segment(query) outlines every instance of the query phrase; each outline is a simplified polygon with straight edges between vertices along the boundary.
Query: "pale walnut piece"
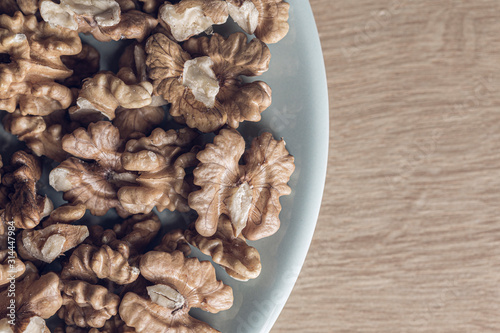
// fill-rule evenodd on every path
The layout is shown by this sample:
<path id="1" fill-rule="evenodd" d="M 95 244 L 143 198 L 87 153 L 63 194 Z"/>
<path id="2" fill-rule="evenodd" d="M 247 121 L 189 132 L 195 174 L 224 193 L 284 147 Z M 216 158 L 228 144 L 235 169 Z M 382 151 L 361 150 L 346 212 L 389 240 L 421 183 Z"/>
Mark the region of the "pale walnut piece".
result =
<path id="1" fill-rule="evenodd" d="M 176 4 L 172 4 L 167 1 L 159 8 L 159 14 L 160 24 L 167 29 L 176 41 L 183 41 L 193 36 L 201 33 L 212 27 L 213 25 L 226 23 L 228 16 L 227 2 L 220 0 L 183 0 Z"/>
<path id="2" fill-rule="evenodd" d="M 116 251 L 107 245 L 102 245 L 100 248 L 89 244 L 81 244 L 72 254 L 68 263 L 65 264 L 61 273 L 61 278 L 66 280 L 73 279 L 83 280 L 94 284 L 98 282 L 98 279 L 105 279 L 120 284 L 127 284 L 131 283 L 137 279 L 140 273 L 138 268 L 130 265 L 128 261 L 130 250 L 129 246 L 122 242 Z"/>
<path id="3" fill-rule="evenodd" d="M 148 213 L 156 206 L 159 211 L 166 209 L 184 212 L 189 211 L 187 203 L 187 197 L 191 190 L 190 186 L 185 180 L 185 169 L 196 165 L 197 163 L 194 153 L 186 152 L 186 148 L 198 135 L 190 129 L 172 130 L 166 131 L 157 127 L 150 136 L 128 141 L 122 159 L 123 167 L 130 171 L 138 171 L 140 175 L 136 180 L 138 186 L 124 186 L 118 192 L 118 198 L 126 210 L 134 214 L 141 213 Z"/>
<path id="4" fill-rule="evenodd" d="M 21 276 L 25 272 L 26 268 L 25 264 L 18 258 L 15 252 L 7 250 L 0 250 L 0 287 L 2 287 L 8 283 L 13 278 L 11 277 L 17 278 Z"/>
<path id="5" fill-rule="evenodd" d="M 267 44 L 276 43 L 285 37 L 289 30 L 289 26 L 288 22 L 290 5 L 286 2 L 282 0 L 226 0 L 228 4 L 229 14 L 238 25 L 248 34 L 253 34 L 262 41 Z"/>
<path id="6" fill-rule="evenodd" d="M 120 302 L 120 297 L 112 293 L 105 287 L 97 285 L 93 285 L 83 281 L 64 281 L 62 289 L 63 301 L 63 305 L 59 311 L 58 316 L 65 321 L 67 325 L 75 325 L 79 327 L 103 327 L 108 319 L 117 314 L 118 306 Z"/>
<path id="7" fill-rule="evenodd" d="M 191 317 L 188 313 L 191 308 L 199 308 L 214 313 L 231 308 L 233 301 L 233 294 L 231 288 L 216 280 L 214 267 L 208 261 L 201 262 L 196 258 L 185 258 L 181 252 L 177 251 L 171 254 L 163 252 L 152 251 L 145 254 L 141 259 L 140 263 L 141 275 L 155 285 L 147 287 L 149 299 L 144 298 L 132 292 L 128 292 L 124 297 L 119 309 L 120 315 L 127 325 L 135 328 L 137 332 L 146 332 L 157 333 L 170 331 L 174 332 L 217 332 L 206 324 Z"/>
<path id="8" fill-rule="evenodd" d="M 260 274 L 262 268 L 260 255 L 256 249 L 248 245 L 243 237 L 234 237 L 233 225 L 227 216 L 221 216 L 219 220 L 216 233 L 210 237 L 203 237 L 196 232 L 194 225 L 184 232 L 187 242 L 196 247 L 203 253 L 211 256 L 213 261 L 223 267 L 230 276 L 238 280 L 245 281 L 257 278 Z"/>
<path id="9" fill-rule="evenodd" d="M 135 85 L 128 85 L 118 77 L 111 73 L 100 73 L 91 78 L 85 80 L 77 99 L 77 105 L 71 108 L 69 112 L 73 119 L 79 120 L 93 113 L 101 113 L 107 118 L 111 120 L 115 118 L 115 111 L 118 107 L 129 108 L 139 108 L 150 105 L 152 101 L 151 95 L 153 91 L 151 83 L 145 81 Z"/>
<path id="10" fill-rule="evenodd" d="M 126 172 L 122 167 L 121 160 L 121 151 L 123 143 L 117 130 L 110 122 L 97 122 L 89 125 L 88 129 L 80 128 L 76 130 L 71 134 L 64 136 L 62 142 L 63 149 L 74 156 L 91 162 L 85 162 L 76 158 L 72 157 L 62 162 L 59 166 L 52 170 L 49 176 L 49 183 L 55 190 L 64 192 L 64 199 L 73 204 L 83 204 L 93 215 L 102 216 L 111 208 L 115 208 L 120 216 L 125 217 L 130 215 L 121 205 L 117 197 L 117 191 L 119 187 L 130 182 L 135 182 L 136 176 Z"/>
<path id="11" fill-rule="evenodd" d="M 19 140 L 24 141 L 34 154 L 38 156 L 46 156 L 55 161 L 62 162 L 69 154 L 62 149 L 62 138 L 65 134 L 70 133 L 78 127 L 77 123 L 71 121 L 67 115 L 65 110 L 57 110 L 46 116 L 23 116 L 18 110 L 13 113 L 6 115 L 3 120 L 4 128 L 10 133 L 17 136 Z"/>
<path id="12" fill-rule="evenodd" d="M 37 183 L 41 176 L 41 166 L 39 161 L 33 156 L 23 151 L 18 151 L 13 156 L 11 162 L 11 166 L 14 170 L 10 173 L 6 174 L 2 177 L 2 184 L 5 190 L 8 194 L 9 202 L 6 204 L 3 216 L 4 221 L 13 221 L 16 228 L 27 229 L 31 229 L 37 226 L 43 218 L 50 214 L 53 208 L 52 202 L 45 196 L 38 195 L 36 188 Z"/>
<path id="13" fill-rule="evenodd" d="M 247 42 L 247 36 L 243 33 L 233 33 L 226 39 L 216 33 L 210 37 L 191 38 L 184 43 L 182 47 L 162 34 L 156 34 L 147 39 L 146 48 L 148 55 L 146 60 L 154 86 L 156 92 L 164 97 L 171 104 L 170 113 L 175 119 L 201 131 L 208 132 L 217 130 L 226 124 L 236 129 L 241 121 L 257 121 L 261 120 L 261 114 L 271 103 L 271 89 L 267 84 L 261 81 L 256 81 L 244 84 L 239 76 L 257 76 L 268 70 L 271 54 L 268 48 L 264 43 L 257 39 Z"/>
<path id="14" fill-rule="evenodd" d="M 197 232 L 201 235 L 207 237 L 213 236 L 216 232 L 219 218 L 223 214 L 229 217 L 233 225 L 234 236 L 238 237 L 241 233 L 246 239 L 257 240 L 272 235 L 279 229 L 280 224 L 279 215 L 281 208 L 279 196 L 291 194 L 291 189 L 287 184 L 294 169 L 294 159 L 285 148 L 285 142 L 274 140 L 271 133 L 265 133 L 254 139 L 250 148 L 245 153 L 245 143 L 243 138 L 235 129 L 223 129 L 214 139 L 214 144 L 207 144 L 204 150 L 197 154 L 197 159 L 201 162 L 193 172 L 195 184 L 201 187 L 200 191 L 192 192 L 189 196 L 189 206 L 197 211 L 199 216 L 195 223 Z M 244 165 L 239 164 L 242 155 Z"/>
<path id="15" fill-rule="evenodd" d="M 67 29 L 84 33 L 91 33 L 97 40 L 105 42 L 106 41 L 126 39 L 135 39 L 142 41 L 158 23 L 156 19 L 149 15 L 135 10 L 130 10 L 122 13 L 119 2 L 112 0 L 61 0 L 59 5 L 49 0 L 45 0 L 40 3 L 40 14 L 44 20 L 54 26 L 67 28 Z M 120 1 L 126 7 L 130 7 L 130 4 Z"/>
<path id="16" fill-rule="evenodd" d="M 100 65 L 100 55 L 97 49 L 92 46 L 87 44 L 83 44 L 82 50 L 79 54 L 72 56 L 62 56 L 61 58 L 63 62 L 69 69 L 73 70 L 73 74 L 69 77 L 64 80 L 63 82 L 66 86 L 71 87 L 81 87 L 83 80 L 94 75 L 99 71 Z"/>
<path id="17" fill-rule="evenodd" d="M 5 333 L 51 333 L 46 324 L 45 320 L 42 318 L 37 316 L 33 316 L 25 319 L 20 322 L 16 323 L 16 326 L 12 326 L 9 322 L 9 318 L 5 318 L 0 321 L 0 332 Z"/>
<path id="18" fill-rule="evenodd" d="M 15 332 L 23 331 L 30 322 L 31 318 L 36 317 L 40 317 L 43 319 L 47 319 L 52 316 L 58 311 L 62 304 L 62 299 L 60 289 L 60 280 L 56 273 L 50 272 L 40 277 L 36 271 L 31 269 L 29 271 L 27 266 L 26 273 L 16 280 L 15 305 L 16 326 L 13 327 Z M 0 292 L 0 318 L 6 318 L 9 311 L 8 306 L 12 297 L 8 297 L 9 291 L 9 287 Z M 43 327 L 43 323 L 39 323 L 38 327 Z"/>
<path id="19" fill-rule="evenodd" d="M 0 53 L 2 57 L 0 64 L 0 108 L 9 112 L 14 112 L 18 107 L 23 115 L 47 115 L 55 110 L 68 108 L 73 98 L 70 89 L 53 81 L 69 77 L 73 73 L 61 62 L 61 56 L 78 54 L 83 46 L 77 33 L 71 31 L 56 29 L 44 22 L 38 22 L 35 16 L 25 16 L 20 12 L 16 12 L 14 16 L 0 15 Z"/>
<path id="20" fill-rule="evenodd" d="M 23 230 L 18 236 L 17 246 L 20 256 L 26 260 L 40 260 L 44 262 L 50 263 L 67 251 L 75 247 L 84 241 L 89 236 L 89 232 L 87 226 L 62 224 L 53 224 L 43 229 L 35 230 Z"/>
<path id="21" fill-rule="evenodd" d="M 187 240 L 184 235 L 184 231 L 180 229 L 176 229 L 165 234 L 161 241 L 159 245 L 154 248 L 155 251 L 160 251 L 169 253 L 173 253 L 174 251 L 178 251 L 182 252 L 186 257 L 191 253 L 191 249 Z"/>

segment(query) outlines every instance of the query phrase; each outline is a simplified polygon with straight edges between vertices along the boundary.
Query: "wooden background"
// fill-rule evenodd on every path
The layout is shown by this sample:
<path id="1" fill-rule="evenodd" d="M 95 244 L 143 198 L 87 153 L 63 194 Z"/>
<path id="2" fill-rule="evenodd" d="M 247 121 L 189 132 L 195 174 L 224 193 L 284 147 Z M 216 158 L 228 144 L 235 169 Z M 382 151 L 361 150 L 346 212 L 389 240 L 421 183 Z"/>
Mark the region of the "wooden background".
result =
<path id="1" fill-rule="evenodd" d="M 500 332 L 500 0 L 462 0 L 311 0 L 321 38 L 326 63 L 330 96 L 330 150 L 327 182 L 319 221 L 311 249 L 294 291 L 272 332 Z"/>

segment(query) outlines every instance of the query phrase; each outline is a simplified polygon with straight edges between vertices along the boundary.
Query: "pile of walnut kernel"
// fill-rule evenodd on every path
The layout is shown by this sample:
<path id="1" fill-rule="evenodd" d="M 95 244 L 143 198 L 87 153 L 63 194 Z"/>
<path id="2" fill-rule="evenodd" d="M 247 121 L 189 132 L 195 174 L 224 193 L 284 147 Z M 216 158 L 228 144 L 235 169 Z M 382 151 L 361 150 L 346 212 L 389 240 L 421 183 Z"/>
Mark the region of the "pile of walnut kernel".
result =
<path id="1" fill-rule="evenodd" d="M 62 323 L 51 332 L 218 332 L 207 324 L 189 316 L 190 308 L 199 308 L 214 313 L 231 308 L 233 301 L 232 289 L 216 279 L 214 268 L 210 262 L 189 257 L 193 245 L 209 256 L 233 278 L 244 281 L 258 277 L 261 271 L 260 254 L 246 242 L 272 236 L 279 228 L 280 196 L 290 194 L 289 179 L 294 170 L 294 160 L 285 147 L 285 142 L 265 133 L 254 139 L 248 148 L 237 128 L 242 121 L 259 122 L 262 112 L 271 105 L 271 88 L 263 81 L 243 82 L 241 76 L 258 76 L 268 70 L 271 55 L 266 43 L 276 43 L 287 34 L 289 4 L 281 0 L 181 0 L 173 3 L 161 0 L 0 0 L 0 109 L 8 112 L 3 118 L 3 127 L 29 147 L 0 161 L 0 332 L 50 332 L 45 320 L 57 314 Z M 99 41 L 134 39 L 119 59 L 119 72 L 99 71 L 100 54 L 94 47 L 82 43 L 78 33 L 90 34 Z M 169 231 L 152 251 L 150 244 L 160 231 L 162 223 L 153 210 L 197 211 L 197 218 L 187 229 Z M 50 171 L 49 184 L 62 193 L 67 203 L 58 207 L 36 190 L 42 175 L 42 155 L 58 164 Z M 123 220 L 109 230 L 97 225 L 83 225 L 84 213 L 102 216 L 113 208 Z M 229 16 L 244 30 L 225 37 L 213 32 L 212 26 L 225 23 Z M 166 105 L 173 121 L 187 126 L 178 130 L 165 130 L 160 126 L 165 116 Z M 201 145 L 203 133 L 215 133 L 214 142 Z M 15 303 L 14 318 L 8 316 L 10 303 Z M 8 294 L 15 278 L 15 296 Z M 249 42 L 247 34 L 256 36 Z"/>

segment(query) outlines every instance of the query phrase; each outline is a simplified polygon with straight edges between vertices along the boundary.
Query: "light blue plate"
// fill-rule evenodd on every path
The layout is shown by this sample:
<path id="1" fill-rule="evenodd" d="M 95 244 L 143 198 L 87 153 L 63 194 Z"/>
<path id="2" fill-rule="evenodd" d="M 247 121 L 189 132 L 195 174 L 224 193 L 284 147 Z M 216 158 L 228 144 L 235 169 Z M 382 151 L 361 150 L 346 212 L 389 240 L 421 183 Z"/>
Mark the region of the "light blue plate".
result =
<path id="1" fill-rule="evenodd" d="M 281 42 L 270 46 L 272 57 L 269 71 L 256 79 L 266 81 L 273 90 L 273 105 L 262 114 L 262 121 L 258 123 L 245 123 L 239 129 L 249 141 L 264 131 L 273 133 L 275 138 L 283 137 L 291 154 L 295 156 L 296 169 L 289 183 L 293 191 L 291 195 L 281 198 L 283 210 L 280 215 L 282 224 L 278 233 L 268 238 L 250 244 L 260 251 L 263 266 L 261 275 L 255 280 L 240 282 L 229 277 L 224 270 L 217 268 L 217 276 L 234 289 L 234 307 L 215 315 L 193 309 L 192 315 L 207 322 L 215 328 L 225 333 L 265 333 L 269 332 L 290 295 L 303 264 L 312 238 L 319 212 L 326 174 L 329 134 L 329 114 L 327 84 L 321 47 L 313 15 L 308 0 L 290 0 L 290 32 Z M 124 47 L 123 42 L 99 43 L 92 39 L 84 37 L 101 51 L 103 68 L 116 69 L 118 57 Z M 165 225 L 164 230 L 186 225 L 194 216 L 165 212 L 159 215 Z M 0 149 L 9 156 L 19 144 L 0 127 Z M 51 196 L 56 203 L 61 203 L 61 195 L 55 193 L 45 184 L 40 189 Z M 228 23 L 231 27 L 215 28 L 221 32 L 235 30 L 234 23 Z M 196 250 L 193 254 L 204 260 L 210 259 Z M 87 221 L 94 223 L 103 220 L 87 216 Z M 113 214 L 108 214 L 104 219 L 113 219 Z M 45 171 L 44 179 L 48 178 Z"/>

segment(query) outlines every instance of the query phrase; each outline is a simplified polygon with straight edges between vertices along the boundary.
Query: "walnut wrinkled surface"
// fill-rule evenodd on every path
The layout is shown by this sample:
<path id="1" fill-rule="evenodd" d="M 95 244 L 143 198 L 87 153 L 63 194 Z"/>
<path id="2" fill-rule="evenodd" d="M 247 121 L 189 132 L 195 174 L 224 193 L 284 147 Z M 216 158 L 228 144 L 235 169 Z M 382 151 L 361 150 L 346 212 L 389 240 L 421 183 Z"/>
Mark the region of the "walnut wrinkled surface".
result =
<path id="1" fill-rule="evenodd" d="M 216 24 L 221 24 L 225 23 L 228 17 L 228 11 L 226 2 L 221 0 L 182 0 L 174 5 L 167 1 L 159 8 L 159 14 L 160 24 L 165 27 L 176 41 L 183 41 L 195 35 L 202 33 Z"/>
<path id="2" fill-rule="evenodd" d="M 169 253 L 173 253 L 174 251 L 178 251 L 182 252 L 186 257 L 191 253 L 191 249 L 187 240 L 184 235 L 184 231 L 180 229 L 176 229 L 165 234 L 161 241 L 159 245 L 154 248 L 155 251 L 160 251 Z"/>
<path id="3" fill-rule="evenodd" d="M 260 256 L 259 252 L 255 248 L 248 245 L 243 237 L 234 237 L 233 225 L 227 216 L 221 216 L 218 223 L 216 233 L 212 236 L 208 237 L 204 237 L 197 233 L 194 226 L 185 231 L 185 237 L 188 243 L 196 247 L 203 253 L 211 256 L 213 261 L 223 267 L 230 276 L 238 280 L 245 281 L 257 278 L 260 274 L 262 268 Z"/>
<path id="4" fill-rule="evenodd" d="M 242 83 L 240 76 L 257 76 L 268 70 L 271 54 L 268 48 L 264 43 L 257 39 L 247 42 L 247 36 L 243 33 L 233 33 L 227 39 L 217 34 L 208 37 L 192 38 L 183 43 L 182 47 L 162 34 L 155 34 L 148 39 L 146 45 L 146 51 L 148 55 L 146 62 L 148 66 L 155 90 L 171 104 L 170 113 L 175 119 L 203 132 L 209 132 L 217 130 L 226 124 L 236 129 L 241 121 L 257 121 L 261 120 L 261 114 L 271 103 L 271 89 L 267 84 L 261 81 L 256 81 L 249 83 Z"/>
<path id="5" fill-rule="evenodd" d="M 36 186 L 41 176 L 41 166 L 39 161 L 33 156 L 23 151 L 18 151 L 12 157 L 11 164 L 12 172 L 5 174 L 2 178 L 2 184 L 7 192 L 9 200 L 5 207 L 3 218 L 6 221 L 13 221 L 16 228 L 27 229 L 31 229 L 35 227 L 40 223 L 41 219 L 50 214 L 53 208 L 52 202 L 45 196 L 38 195 Z"/>
<path id="6" fill-rule="evenodd" d="M 123 166 L 126 170 L 138 171 L 140 175 L 136 180 L 138 186 L 123 186 L 118 193 L 118 198 L 126 210 L 134 214 L 143 213 L 148 213 L 156 206 L 160 212 L 166 209 L 184 212 L 189 210 L 187 203 L 187 197 L 191 189 L 185 180 L 185 169 L 197 164 L 195 154 L 189 152 L 185 153 L 185 147 L 189 145 L 197 135 L 194 131 L 187 129 L 165 131 L 157 127 L 150 136 L 128 141 L 122 159 Z"/>
<path id="7" fill-rule="evenodd" d="M 64 64 L 70 69 L 73 70 L 73 74 L 69 77 L 62 82 L 67 86 L 72 87 L 81 87 L 83 80 L 94 75 L 99 71 L 100 63 L 100 55 L 98 50 L 92 46 L 88 44 L 82 44 L 82 50 L 79 54 L 71 56 L 62 56 L 61 59 Z"/>
<path id="8" fill-rule="evenodd" d="M 70 77 L 73 72 L 62 63 L 61 56 L 78 54 L 83 46 L 76 32 L 54 28 L 44 22 L 38 22 L 35 16 L 25 16 L 20 12 L 16 12 L 13 17 L 5 15 L 0 15 L 0 52 L 8 58 L 0 63 L 0 108 L 9 112 L 14 112 L 18 107 L 23 115 L 46 115 L 56 110 L 69 107 L 72 100 L 72 95 L 70 89 L 53 81 Z"/>
<path id="9" fill-rule="evenodd" d="M 285 37 L 289 30 L 288 17 L 289 19 L 289 4 L 283 0 L 226 0 L 228 4 L 229 14 L 238 25 L 248 34 L 253 34 L 262 41 L 267 44 L 276 43 Z"/>
<path id="10" fill-rule="evenodd" d="M 201 162 L 194 171 L 194 183 L 202 188 L 198 191 L 189 194 L 189 206 L 198 212 L 199 216 L 196 222 L 196 230 L 201 236 L 210 237 L 216 233 L 219 217 L 224 214 L 228 216 L 232 223 L 235 238 L 242 234 L 246 239 L 255 240 L 272 235 L 279 229 L 280 224 L 279 215 L 281 208 L 279 197 L 290 194 L 291 190 L 287 183 L 294 170 L 294 159 L 285 148 L 285 142 L 274 140 L 270 133 L 264 133 L 253 141 L 251 146 L 245 153 L 245 143 L 243 138 L 235 129 L 223 129 L 214 139 L 214 143 L 206 145 L 205 149 L 197 154 L 197 159 Z M 244 165 L 238 164 L 243 157 Z"/>
<path id="11" fill-rule="evenodd" d="M 21 257 L 26 260 L 40 260 L 44 262 L 50 263 L 67 251 L 75 247 L 84 241 L 88 237 L 89 233 L 87 226 L 63 224 L 53 224 L 43 229 L 33 230 L 23 230 L 18 236 L 17 246 Z"/>
<path id="12" fill-rule="evenodd" d="M 64 281 L 62 290 L 63 304 L 58 313 L 59 317 L 63 319 L 67 325 L 75 325 L 79 327 L 103 327 L 108 319 L 117 314 L 118 306 L 120 302 L 119 296 L 112 293 L 105 287 L 97 285 L 93 285 L 83 281 Z"/>
<path id="13" fill-rule="evenodd" d="M 121 317 L 127 325 L 135 328 L 137 332 L 165 332 L 170 330 L 174 332 L 217 332 L 208 325 L 191 317 L 188 313 L 190 308 L 199 308 L 214 313 L 231 308 L 233 300 L 232 289 L 221 282 L 216 280 L 214 267 L 208 262 L 201 262 L 195 258 L 185 258 L 181 252 L 177 251 L 171 254 L 163 252 L 152 251 L 147 253 L 141 258 L 140 265 L 141 275 L 155 285 L 147 287 L 149 300 L 130 291 L 126 294 L 121 302 L 119 312 Z"/>

